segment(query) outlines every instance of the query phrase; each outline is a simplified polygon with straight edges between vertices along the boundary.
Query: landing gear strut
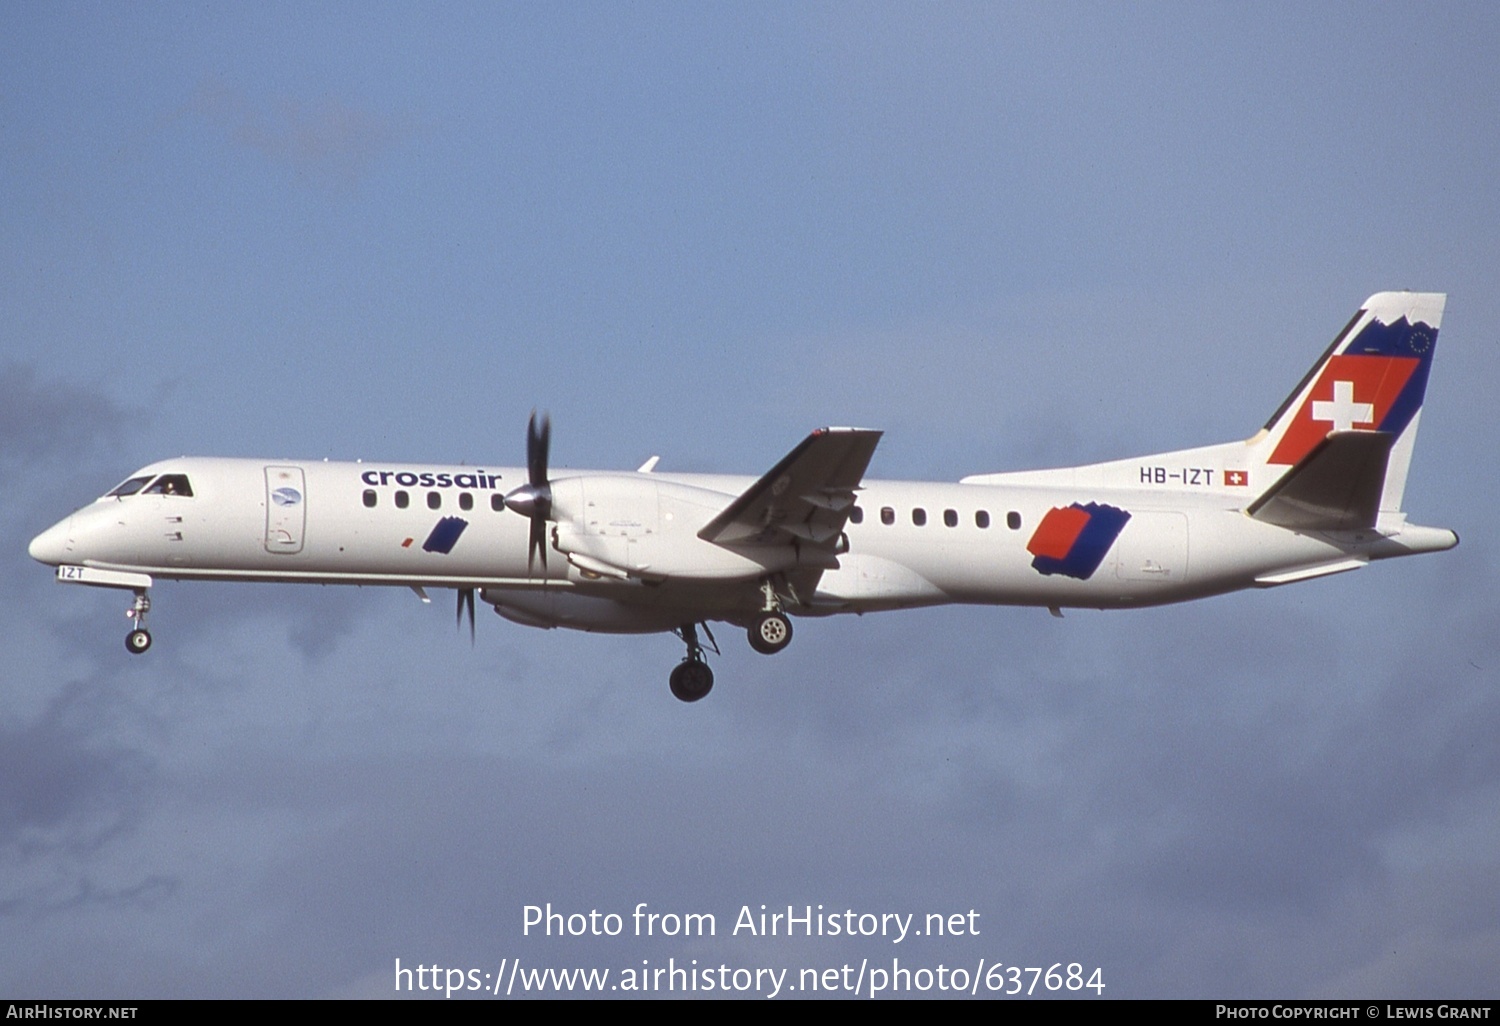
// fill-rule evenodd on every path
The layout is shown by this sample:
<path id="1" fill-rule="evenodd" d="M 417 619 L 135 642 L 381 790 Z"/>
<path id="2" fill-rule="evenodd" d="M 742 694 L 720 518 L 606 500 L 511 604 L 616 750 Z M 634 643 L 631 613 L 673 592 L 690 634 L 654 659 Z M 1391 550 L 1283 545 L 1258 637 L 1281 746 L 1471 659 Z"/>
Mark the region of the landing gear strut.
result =
<path id="1" fill-rule="evenodd" d="M 704 650 L 699 642 L 695 625 L 689 622 L 673 632 L 687 645 L 687 654 L 683 661 L 670 673 L 669 684 L 674 697 L 684 702 L 695 702 L 707 696 L 713 687 L 714 676 L 704 657 Z M 715 652 L 719 650 L 705 623 L 704 627 Z"/>
<path id="2" fill-rule="evenodd" d="M 133 620 L 133 629 L 126 635 L 125 643 L 127 650 L 133 654 L 142 654 L 150 648 L 152 641 L 149 631 L 145 629 L 145 621 L 151 605 L 147 592 L 143 589 L 136 589 L 134 605 L 125 614 Z"/>

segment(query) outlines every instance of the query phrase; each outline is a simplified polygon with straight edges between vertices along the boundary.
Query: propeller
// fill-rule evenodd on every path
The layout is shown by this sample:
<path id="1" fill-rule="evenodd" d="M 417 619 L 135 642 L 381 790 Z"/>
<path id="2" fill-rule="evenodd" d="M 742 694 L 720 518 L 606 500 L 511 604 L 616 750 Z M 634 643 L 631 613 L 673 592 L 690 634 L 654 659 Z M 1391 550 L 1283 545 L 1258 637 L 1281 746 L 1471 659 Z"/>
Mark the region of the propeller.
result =
<path id="1" fill-rule="evenodd" d="M 539 424 L 534 410 L 528 423 L 527 438 L 527 460 L 528 482 L 505 495 L 504 502 L 508 508 L 531 519 L 528 546 L 528 574 L 531 570 L 535 556 L 539 551 L 544 572 L 547 564 L 546 525 L 552 510 L 552 495 L 547 476 L 550 441 L 550 418 L 544 414 Z"/>
<path id="2" fill-rule="evenodd" d="M 471 588 L 460 588 L 457 593 L 457 623 L 461 628 L 463 621 L 466 607 L 471 638 L 471 647 L 475 642 L 475 590 Z"/>

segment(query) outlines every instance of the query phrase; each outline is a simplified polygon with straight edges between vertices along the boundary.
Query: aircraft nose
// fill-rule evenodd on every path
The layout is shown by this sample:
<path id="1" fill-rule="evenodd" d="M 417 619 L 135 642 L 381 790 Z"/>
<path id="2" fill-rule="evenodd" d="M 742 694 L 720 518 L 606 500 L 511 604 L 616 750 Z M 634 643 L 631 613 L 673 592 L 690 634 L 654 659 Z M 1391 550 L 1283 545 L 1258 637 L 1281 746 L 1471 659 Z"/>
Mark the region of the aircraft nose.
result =
<path id="1" fill-rule="evenodd" d="M 28 553 L 34 559 L 45 564 L 56 566 L 65 562 L 69 556 L 71 516 L 36 536 L 29 544 Z"/>

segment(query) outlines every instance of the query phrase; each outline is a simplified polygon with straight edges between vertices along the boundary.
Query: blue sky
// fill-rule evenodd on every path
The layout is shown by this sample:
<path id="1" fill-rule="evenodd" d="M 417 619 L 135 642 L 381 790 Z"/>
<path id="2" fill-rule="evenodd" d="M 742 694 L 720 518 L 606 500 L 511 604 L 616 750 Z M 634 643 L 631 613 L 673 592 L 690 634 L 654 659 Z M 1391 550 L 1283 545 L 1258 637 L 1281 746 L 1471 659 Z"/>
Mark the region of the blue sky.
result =
<path id="1" fill-rule="evenodd" d="M 731 918 L 743 903 L 983 914 L 981 936 L 913 947 L 913 961 L 1100 964 L 1112 996 L 1494 996 L 1500 830 L 1493 462 L 1500 85 L 1492 69 L 1500 18 L 1488 5 L 633 5 L 11 5 L 0 21 L 0 511 L 13 638 L 0 721 L 0 992 L 20 997 L 387 995 L 394 962 L 490 967 L 502 957 L 617 967 L 670 956 L 818 968 L 893 952 L 873 941 L 553 942 L 519 935 L 523 904 L 626 911 L 637 902 Z M 1125 614 L 958 608 L 801 624 L 787 653 L 759 658 L 730 629 L 711 700 L 682 707 L 665 690 L 678 642 L 531 631 L 486 614 L 474 650 L 454 633 L 447 603 L 367 590 L 166 584 L 157 589 L 152 653 L 127 657 L 119 597 L 57 587 L 24 553 L 29 537 L 147 462 L 174 454 L 518 463 L 531 408 L 552 411 L 555 464 L 759 473 L 822 423 L 884 428 L 872 476 L 933 478 L 1118 457 L 1245 437 L 1260 425 L 1367 294 L 1406 287 L 1451 293 L 1407 499 L 1414 519 L 1458 530 L 1458 550 L 1282 590 Z"/>

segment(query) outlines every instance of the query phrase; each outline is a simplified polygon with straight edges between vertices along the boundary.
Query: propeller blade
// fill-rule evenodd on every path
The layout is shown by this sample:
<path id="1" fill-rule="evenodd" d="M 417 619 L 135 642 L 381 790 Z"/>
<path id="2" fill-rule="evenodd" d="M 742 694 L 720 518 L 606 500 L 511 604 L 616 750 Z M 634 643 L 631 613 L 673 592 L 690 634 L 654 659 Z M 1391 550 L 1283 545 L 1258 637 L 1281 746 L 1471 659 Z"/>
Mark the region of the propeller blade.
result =
<path id="1" fill-rule="evenodd" d="M 533 516 L 530 526 L 530 533 L 528 545 L 528 574 L 530 574 L 535 554 L 539 551 L 544 574 L 547 567 L 546 524 L 545 518 Z"/>
<path id="2" fill-rule="evenodd" d="M 538 489 L 546 487 L 550 445 L 550 417 L 544 413 L 539 426 L 535 410 L 528 423 L 527 442 L 528 479 L 531 486 Z"/>
<path id="3" fill-rule="evenodd" d="M 457 623 L 461 628 L 463 621 L 466 606 L 471 638 L 471 647 L 475 642 L 475 593 L 473 588 L 460 588 L 457 594 Z"/>
<path id="4" fill-rule="evenodd" d="M 527 463 L 528 483 L 513 490 L 504 497 L 504 503 L 511 510 L 527 517 L 530 521 L 528 544 L 528 575 L 532 570 L 539 552 L 544 573 L 547 565 L 546 523 L 552 516 L 552 494 L 547 475 L 550 446 L 550 418 L 544 413 L 539 420 L 534 409 L 527 428 Z"/>

